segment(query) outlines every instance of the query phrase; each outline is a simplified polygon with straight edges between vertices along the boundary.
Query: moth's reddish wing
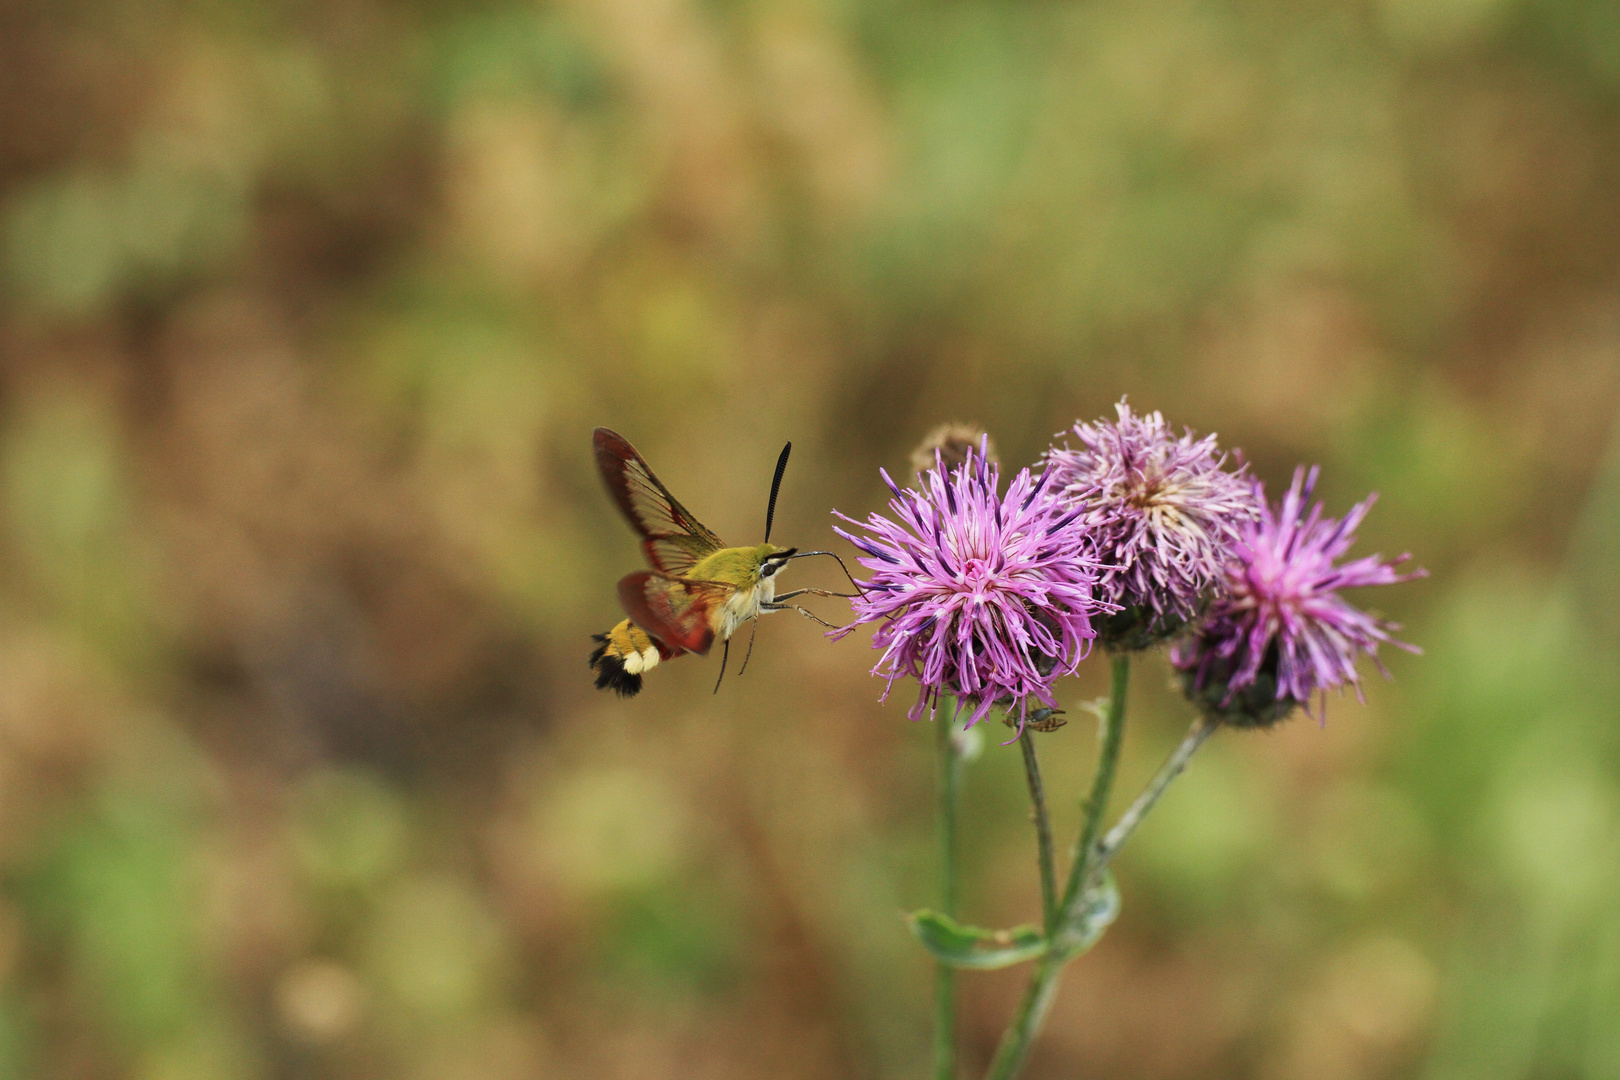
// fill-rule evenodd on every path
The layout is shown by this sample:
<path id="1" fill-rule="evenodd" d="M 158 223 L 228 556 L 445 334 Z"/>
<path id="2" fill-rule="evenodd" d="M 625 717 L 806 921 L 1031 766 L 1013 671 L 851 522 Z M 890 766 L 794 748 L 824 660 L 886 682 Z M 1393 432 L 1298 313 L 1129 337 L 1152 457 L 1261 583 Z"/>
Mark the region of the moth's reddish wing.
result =
<path id="1" fill-rule="evenodd" d="M 598 469 L 612 498 L 633 528 L 643 537 L 643 549 L 650 564 L 660 571 L 677 577 L 686 573 L 701 560 L 724 546 L 723 542 L 698 521 L 673 497 L 631 445 L 621 436 L 607 428 L 597 428 L 592 435 Z"/>
<path id="2" fill-rule="evenodd" d="M 707 653 L 714 639 L 714 614 L 735 589 L 722 583 L 678 578 L 650 571 L 641 571 L 625 576 L 619 583 L 618 590 L 622 606 L 631 619 L 666 647 L 701 654 Z"/>

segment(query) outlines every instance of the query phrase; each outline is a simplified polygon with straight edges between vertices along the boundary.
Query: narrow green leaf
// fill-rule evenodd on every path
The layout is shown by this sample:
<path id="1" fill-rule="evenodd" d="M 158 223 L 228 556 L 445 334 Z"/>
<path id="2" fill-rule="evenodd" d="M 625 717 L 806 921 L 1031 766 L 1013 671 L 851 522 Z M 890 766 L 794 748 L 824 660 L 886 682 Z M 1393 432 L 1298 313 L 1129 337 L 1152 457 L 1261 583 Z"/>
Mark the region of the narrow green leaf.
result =
<path id="1" fill-rule="evenodd" d="M 926 909 L 905 915 L 907 926 L 923 946 L 937 960 L 952 967 L 985 970 L 998 969 L 1036 958 L 1046 951 L 1046 940 L 1038 927 L 1027 925 L 1004 930 L 991 930 L 959 924 L 947 915 Z"/>

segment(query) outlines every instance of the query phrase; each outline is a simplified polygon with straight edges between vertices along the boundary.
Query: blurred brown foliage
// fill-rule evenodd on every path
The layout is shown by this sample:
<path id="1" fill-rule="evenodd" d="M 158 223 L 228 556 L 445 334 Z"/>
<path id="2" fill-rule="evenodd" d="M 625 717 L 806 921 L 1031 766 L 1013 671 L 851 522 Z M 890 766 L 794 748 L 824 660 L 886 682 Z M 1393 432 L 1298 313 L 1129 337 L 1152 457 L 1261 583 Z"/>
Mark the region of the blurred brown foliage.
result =
<path id="1" fill-rule="evenodd" d="M 1019 0 L 475 0 L 7 0 L 0 27 L 0 1075 L 51 1078 L 878 1078 L 922 1075 L 929 971 L 895 914 L 932 901 L 930 737 L 877 700 L 861 640 L 831 646 L 804 620 L 768 620 L 750 670 L 712 696 L 713 660 L 671 663 L 630 703 L 593 692 L 583 660 L 637 551 L 594 479 L 587 440 L 598 423 L 626 433 L 695 513 L 736 543 L 757 536 L 775 448 L 796 442 L 776 528 L 785 543 L 830 546 L 828 507 L 864 515 L 922 434 L 947 418 L 982 422 L 1014 466 L 1121 395 L 1237 445 L 1274 485 L 1299 461 L 1321 461 L 1330 511 L 1380 489 L 1360 550 L 1413 550 L 1434 577 L 1379 598 L 1429 654 L 1390 659 L 1398 680 L 1271 736 L 1217 739 L 1122 860 L 1123 920 L 1072 973 L 1030 1077 L 1620 1078 L 1620 685 L 1620 458 L 1610 441 L 1620 393 L 1620 9 L 1609 0 L 1370 0 L 1313 4 Z M 992 744 L 968 777 L 969 917 L 987 925 L 1027 921 L 1038 902 L 1015 756 Z M 1185 721 L 1159 664 L 1143 664 L 1123 784 L 1144 780 Z M 982 1064 L 1018 992 L 1018 971 L 965 979 L 965 1055 Z M 1092 742 L 1077 722 L 1045 739 L 1065 829 Z M 1102 691 L 1088 665 L 1070 700 Z"/>

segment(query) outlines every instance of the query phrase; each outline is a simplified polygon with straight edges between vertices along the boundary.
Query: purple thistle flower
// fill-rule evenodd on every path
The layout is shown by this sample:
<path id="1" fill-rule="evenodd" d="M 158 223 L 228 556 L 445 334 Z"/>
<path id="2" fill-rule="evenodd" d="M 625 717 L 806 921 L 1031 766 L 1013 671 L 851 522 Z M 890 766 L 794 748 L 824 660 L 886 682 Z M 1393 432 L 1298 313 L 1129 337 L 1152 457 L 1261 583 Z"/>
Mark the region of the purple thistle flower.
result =
<path id="1" fill-rule="evenodd" d="M 1312 696 L 1349 683 L 1363 698 L 1355 663 L 1362 652 L 1376 659 L 1377 645 L 1385 642 L 1416 654 L 1422 650 L 1390 637 L 1400 627 L 1359 610 L 1337 594 L 1343 588 L 1398 583 L 1427 575 L 1422 568 L 1401 574 L 1395 567 L 1412 557 L 1406 553 L 1391 561 L 1374 554 L 1342 565 L 1334 564 L 1353 545 L 1355 531 L 1377 498 L 1372 494 L 1340 520 L 1324 517 L 1321 502 L 1304 511 L 1314 489 L 1319 469 L 1296 469 L 1290 489 L 1275 511 L 1263 502 L 1259 521 L 1244 525 L 1227 569 L 1226 595 L 1217 601 L 1197 633 L 1173 647 L 1171 661 L 1182 670 L 1188 695 L 1214 716 L 1238 726 L 1268 726 L 1285 717 L 1299 703 L 1309 709 Z"/>
<path id="2" fill-rule="evenodd" d="M 974 702 L 969 724 L 979 721 L 998 700 L 1024 703 L 1031 697 L 1055 708 L 1050 686 L 1057 675 L 1071 672 L 1090 650 L 1092 613 L 1106 609 L 1093 599 L 1096 562 L 1088 535 L 1075 524 L 1080 511 L 1062 506 L 1047 495 L 1048 480 L 1021 469 L 1004 495 L 998 495 L 999 468 L 985 462 L 982 448 L 953 469 L 940 460 L 918 479 L 921 490 L 899 488 L 886 472 L 880 473 L 891 491 L 892 519 L 873 513 L 864 524 L 839 513 L 838 517 L 871 533 L 867 536 L 834 529 L 864 553 L 859 562 L 873 573 L 862 585 L 865 595 L 854 600 L 855 621 L 829 636 L 842 637 L 859 624 L 881 621 L 872 643 L 884 653 L 872 673 L 887 680 L 885 701 L 895 681 L 909 674 L 923 689 L 909 717 L 932 716 L 942 693 Z"/>
<path id="3" fill-rule="evenodd" d="M 1230 473 L 1213 435 L 1198 439 L 1188 430 L 1176 438 L 1158 411 L 1137 416 L 1122 399 L 1117 405 L 1118 421 L 1074 425 L 1083 448 L 1053 447 L 1044 455 L 1046 470 L 1065 502 L 1082 509 L 1081 526 L 1095 535 L 1101 561 L 1098 595 L 1124 609 L 1101 627 L 1104 643 L 1113 648 L 1142 649 L 1176 632 L 1201 611 L 1222 580 L 1223 567 L 1239 525 L 1258 516 L 1259 508 L 1252 485 L 1241 469 Z"/>

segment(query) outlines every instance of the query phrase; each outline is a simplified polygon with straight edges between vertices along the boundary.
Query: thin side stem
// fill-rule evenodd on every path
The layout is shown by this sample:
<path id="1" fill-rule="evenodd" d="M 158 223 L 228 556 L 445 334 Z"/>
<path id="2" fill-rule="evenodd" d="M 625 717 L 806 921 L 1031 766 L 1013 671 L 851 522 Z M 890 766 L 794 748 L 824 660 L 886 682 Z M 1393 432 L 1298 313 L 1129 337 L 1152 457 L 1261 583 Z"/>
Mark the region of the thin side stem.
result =
<path id="1" fill-rule="evenodd" d="M 1097 854 L 1097 840 L 1102 831 L 1123 741 L 1131 654 L 1122 652 L 1113 656 L 1110 698 L 1101 720 L 1099 759 L 1090 794 L 1085 805 L 1085 815 L 1081 834 L 1072 857 L 1070 872 L 1063 898 L 1063 915 L 1071 919 L 1083 903 L 1083 885 L 1088 884 Z"/>
<path id="2" fill-rule="evenodd" d="M 1019 739 L 1032 805 L 1032 816 L 1036 829 L 1042 898 L 1043 926 L 1049 941 L 1055 936 L 1058 916 L 1052 836 L 1050 821 L 1032 732 L 1027 728 L 1021 732 Z"/>
<path id="3" fill-rule="evenodd" d="M 1130 837 L 1163 795 L 1167 788 L 1186 768 L 1195 753 L 1219 726 L 1218 722 L 1202 716 L 1192 724 L 1183 740 L 1167 759 L 1153 779 L 1111 829 L 1098 847 L 1087 873 L 1087 886 L 1094 884 L 1107 864 Z"/>
<path id="4" fill-rule="evenodd" d="M 962 763 L 956 740 L 956 726 L 961 704 L 954 701 L 947 714 L 944 710 L 935 720 L 939 779 L 939 838 L 941 861 L 940 911 L 953 919 L 957 916 L 959 886 L 956 861 L 958 805 Z M 934 1080 L 956 1080 L 954 969 L 942 963 L 937 966 L 935 997 Z"/>
<path id="5" fill-rule="evenodd" d="M 1074 917 L 1083 901 L 1081 887 L 1088 879 L 1090 865 L 1102 827 L 1117 768 L 1123 736 L 1130 664 L 1129 654 L 1121 652 L 1113 657 L 1111 695 L 1106 709 L 1102 712 L 1101 746 L 1081 832 L 1059 914 L 1058 927 Z M 1056 937 L 1049 934 L 1050 949 L 1038 960 L 1015 1018 L 1004 1034 L 985 1080 L 1013 1080 L 1022 1068 L 1057 991 L 1060 974 L 1073 955 L 1056 946 Z"/>

